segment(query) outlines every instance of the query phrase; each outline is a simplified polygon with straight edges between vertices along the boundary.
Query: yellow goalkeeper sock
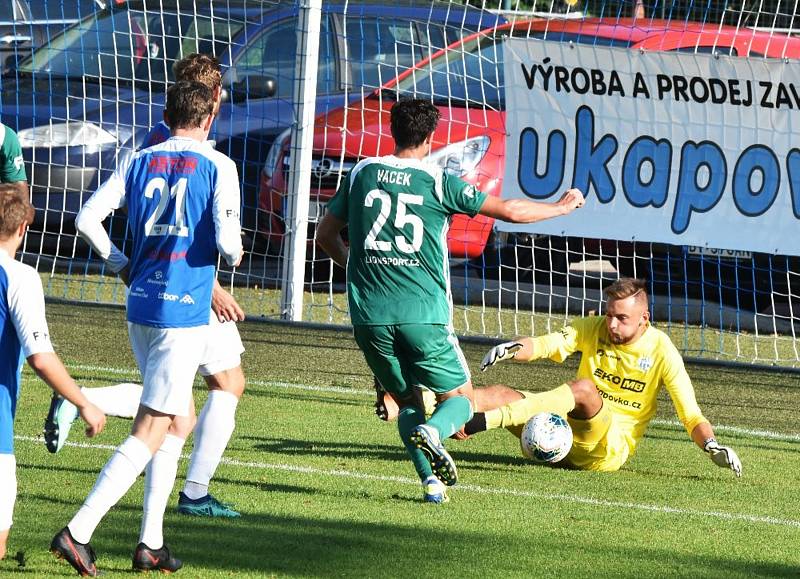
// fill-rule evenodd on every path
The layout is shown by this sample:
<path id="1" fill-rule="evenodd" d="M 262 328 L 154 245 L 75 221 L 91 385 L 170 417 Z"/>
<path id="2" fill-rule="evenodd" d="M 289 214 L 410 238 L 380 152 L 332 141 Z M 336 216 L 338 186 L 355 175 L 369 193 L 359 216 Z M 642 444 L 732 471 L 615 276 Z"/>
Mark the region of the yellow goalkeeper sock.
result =
<path id="1" fill-rule="evenodd" d="M 575 400 L 569 385 L 565 383 L 557 388 L 545 392 L 537 393 L 522 392 L 524 397 L 499 408 L 485 412 L 486 430 L 497 428 L 506 428 L 523 425 L 534 415 L 541 412 L 550 412 L 566 417 L 568 413 L 575 408 Z"/>

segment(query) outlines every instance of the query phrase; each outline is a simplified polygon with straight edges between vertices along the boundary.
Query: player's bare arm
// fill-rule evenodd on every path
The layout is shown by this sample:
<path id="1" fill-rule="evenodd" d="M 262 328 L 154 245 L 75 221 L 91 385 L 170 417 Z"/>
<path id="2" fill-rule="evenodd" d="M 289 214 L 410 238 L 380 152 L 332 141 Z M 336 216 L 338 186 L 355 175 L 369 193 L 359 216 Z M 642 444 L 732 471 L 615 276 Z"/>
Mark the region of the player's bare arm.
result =
<path id="1" fill-rule="evenodd" d="M 346 226 L 346 222 L 331 214 L 327 213 L 318 226 L 316 239 L 318 244 L 333 260 L 338 265 L 343 268 L 346 266 L 348 255 L 348 249 L 341 236 L 341 231 Z"/>
<path id="2" fill-rule="evenodd" d="M 488 196 L 480 209 L 479 214 L 514 223 L 532 223 L 568 214 L 584 205 L 584 197 L 579 189 L 570 189 L 563 194 L 559 201 L 552 203 L 545 203 L 521 199 L 503 200 L 499 198 Z"/>
<path id="3" fill-rule="evenodd" d="M 27 362 L 37 375 L 55 391 L 77 407 L 82 418 L 86 424 L 86 436 L 92 437 L 100 433 L 104 428 L 106 421 L 106 416 L 100 409 L 89 401 L 72 379 L 56 354 L 52 352 L 40 352 L 27 357 Z"/>

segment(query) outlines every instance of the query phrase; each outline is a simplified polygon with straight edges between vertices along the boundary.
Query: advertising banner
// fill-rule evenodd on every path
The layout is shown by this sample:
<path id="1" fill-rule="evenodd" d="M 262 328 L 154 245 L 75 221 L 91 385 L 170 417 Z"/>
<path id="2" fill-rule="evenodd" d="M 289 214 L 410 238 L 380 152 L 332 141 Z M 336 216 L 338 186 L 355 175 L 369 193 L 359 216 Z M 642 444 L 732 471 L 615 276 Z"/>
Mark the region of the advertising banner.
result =
<path id="1" fill-rule="evenodd" d="M 709 248 L 800 255 L 800 62 L 706 54 L 651 52 L 531 39 L 510 39 L 505 43 L 504 56 L 508 136 L 503 197 L 555 201 L 569 186 L 581 189 L 587 197 L 586 207 L 566 217 L 525 226 L 497 222 L 499 230 L 611 239 L 660 242 Z"/>

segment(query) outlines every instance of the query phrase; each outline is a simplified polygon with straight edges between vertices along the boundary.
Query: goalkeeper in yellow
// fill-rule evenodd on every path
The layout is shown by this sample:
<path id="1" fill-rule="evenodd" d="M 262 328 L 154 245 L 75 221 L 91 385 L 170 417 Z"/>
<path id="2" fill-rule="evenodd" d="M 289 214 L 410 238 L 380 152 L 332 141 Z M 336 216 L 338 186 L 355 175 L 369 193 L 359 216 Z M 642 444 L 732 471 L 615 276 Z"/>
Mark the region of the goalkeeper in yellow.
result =
<path id="1" fill-rule="evenodd" d="M 539 337 L 524 338 L 494 346 L 483 358 L 481 370 L 505 360 L 526 361 L 549 358 L 560 363 L 577 351 L 583 352 L 576 379 L 550 391 L 539 393 L 520 392 L 503 386 L 492 386 L 474 391 L 478 411 L 463 429 L 467 435 L 494 428 L 506 428 L 518 435 L 529 418 L 538 412 L 551 412 L 567 417 L 574 434 L 573 446 L 565 460 L 568 465 L 580 469 L 602 471 L 618 471 L 634 452 L 656 411 L 658 390 L 663 386 L 669 393 L 681 421 L 695 444 L 706 452 L 714 463 L 741 476 L 742 466 L 736 452 L 716 442 L 713 430 L 697 404 L 693 387 L 680 354 L 666 334 L 650 325 L 647 296 L 644 281 L 624 277 L 606 289 L 607 303 L 605 318 L 597 316 L 578 318 L 560 331 Z"/>

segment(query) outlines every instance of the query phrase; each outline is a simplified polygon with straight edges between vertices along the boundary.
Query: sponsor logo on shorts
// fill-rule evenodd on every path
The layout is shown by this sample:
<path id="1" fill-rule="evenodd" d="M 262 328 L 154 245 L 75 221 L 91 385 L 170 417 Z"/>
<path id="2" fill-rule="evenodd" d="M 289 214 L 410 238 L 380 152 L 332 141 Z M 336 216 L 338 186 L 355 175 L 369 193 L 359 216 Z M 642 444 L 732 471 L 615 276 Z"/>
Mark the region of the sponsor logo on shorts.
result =
<path id="1" fill-rule="evenodd" d="M 195 302 L 191 296 L 190 294 L 186 294 L 180 299 L 180 303 L 184 304 L 193 305 Z"/>
<path id="2" fill-rule="evenodd" d="M 159 292 L 158 297 L 158 299 L 165 301 L 170 301 L 170 302 L 179 300 L 179 296 L 175 294 L 171 294 L 166 292 Z"/>

